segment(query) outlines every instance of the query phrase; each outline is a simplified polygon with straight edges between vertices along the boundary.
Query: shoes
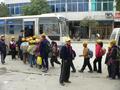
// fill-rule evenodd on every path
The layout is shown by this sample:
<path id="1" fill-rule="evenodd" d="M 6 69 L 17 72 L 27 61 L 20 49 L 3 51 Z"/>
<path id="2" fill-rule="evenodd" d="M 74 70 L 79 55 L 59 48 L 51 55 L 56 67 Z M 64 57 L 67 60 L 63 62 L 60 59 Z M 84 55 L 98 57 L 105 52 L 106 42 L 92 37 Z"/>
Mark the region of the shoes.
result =
<path id="1" fill-rule="evenodd" d="M 89 73 L 93 73 L 93 71 L 88 71 Z"/>
<path id="2" fill-rule="evenodd" d="M 77 71 L 75 70 L 70 71 L 73 73 L 74 73 Z"/>
<path id="3" fill-rule="evenodd" d="M 43 69 L 42 72 L 47 73 L 48 69 Z"/>
<path id="4" fill-rule="evenodd" d="M 0 62 L 3 64 L 5 64 L 5 61 Z"/>
<path id="5" fill-rule="evenodd" d="M 39 69 L 43 68 L 41 67 L 43 66 L 39 65 Z"/>
<path id="6" fill-rule="evenodd" d="M 101 71 L 97 71 L 97 73 L 103 73 Z"/>
<path id="7" fill-rule="evenodd" d="M 95 70 L 94 68 L 94 72 L 97 72 L 96 68 Z"/>
<path id="8" fill-rule="evenodd" d="M 63 81 L 66 83 L 71 83 L 71 81 Z"/>
<path id="9" fill-rule="evenodd" d="M 65 86 L 65 84 L 64 83 L 60 83 L 61 86 Z"/>
<path id="10" fill-rule="evenodd" d="M 31 68 L 33 68 L 33 65 L 30 65 Z"/>
<path id="11" fill-rule="evenodd" d="M 84 73 L 82 72 L 84 71 L 80 70 L 77 72 Z"/>

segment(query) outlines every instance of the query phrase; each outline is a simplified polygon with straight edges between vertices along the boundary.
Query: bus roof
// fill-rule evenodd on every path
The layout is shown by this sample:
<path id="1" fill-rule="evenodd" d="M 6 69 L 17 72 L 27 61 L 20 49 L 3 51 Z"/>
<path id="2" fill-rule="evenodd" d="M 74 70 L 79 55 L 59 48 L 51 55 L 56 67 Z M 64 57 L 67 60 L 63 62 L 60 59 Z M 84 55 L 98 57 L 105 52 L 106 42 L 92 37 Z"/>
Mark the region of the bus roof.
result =
<path id="1" fill-rule="evenodd" d="M 55 17 L 59 19 L 60 17 L 64 17 L 62 16 L 57 14 L 49 13 L 50 14 L 45 14 L 37 15 L 33 15 L 21 16 L 8 17 L 1 17 L 0 20 L 9 19 L 21 19 L 25 18 L 23 19 L 27 18 L 25 19 L 30 18 L 38 18 L 42 17 L 40 18 L 44 17 L 48 18 L 47 17 L 51 18 L 49 17 Z"/>

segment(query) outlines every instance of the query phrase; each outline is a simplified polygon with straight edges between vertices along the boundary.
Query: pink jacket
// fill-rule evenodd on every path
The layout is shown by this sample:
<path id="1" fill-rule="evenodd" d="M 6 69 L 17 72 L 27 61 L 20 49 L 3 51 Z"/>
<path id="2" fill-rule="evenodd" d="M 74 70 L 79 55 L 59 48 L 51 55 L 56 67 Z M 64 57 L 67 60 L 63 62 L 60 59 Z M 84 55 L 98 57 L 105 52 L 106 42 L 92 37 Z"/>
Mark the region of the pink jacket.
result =
<path id="1" fill-rule="evenodd" d="M 96 58 L 97 57 L 102 57 L 102 52 L 101 54 L 102 47 L 98 44 L 96 44 L 95 51 Z"/>

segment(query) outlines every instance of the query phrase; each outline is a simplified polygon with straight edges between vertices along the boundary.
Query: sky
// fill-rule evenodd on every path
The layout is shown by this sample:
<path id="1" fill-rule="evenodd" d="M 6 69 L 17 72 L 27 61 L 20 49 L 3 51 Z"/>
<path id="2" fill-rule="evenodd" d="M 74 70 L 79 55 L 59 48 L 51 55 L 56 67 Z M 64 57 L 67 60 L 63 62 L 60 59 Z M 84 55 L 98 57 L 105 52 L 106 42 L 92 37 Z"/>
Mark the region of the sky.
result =
<path id="1" fill-rule="evenodd" d="M 5 0 L 0 0 L 0 2 L 1 2 Z"/>

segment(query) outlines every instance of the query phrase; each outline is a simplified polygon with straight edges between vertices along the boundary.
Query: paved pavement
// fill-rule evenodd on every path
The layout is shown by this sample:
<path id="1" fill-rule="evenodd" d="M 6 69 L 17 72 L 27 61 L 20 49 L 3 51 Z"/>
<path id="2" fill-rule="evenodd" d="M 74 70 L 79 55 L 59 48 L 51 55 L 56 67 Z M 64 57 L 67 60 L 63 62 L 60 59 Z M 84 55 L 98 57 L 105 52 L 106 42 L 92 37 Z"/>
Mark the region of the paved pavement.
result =
<path id="1" fill-rule="evenodd" d="M 7 56 L 6 60 L 6 64 L 4 65 L 0 64 L 0 90 L 41 90 L 39 89 L 46 90 L 120 90 L 120 80 L 111 80 L 107 78 L 106 79 L 107 73 L 106 67 L 104 64 L 104 58 L 106 57 L 103 57 L 103 62 L 102 68 L 103 66 L 103 72 L 104 73 L 100 74 L 93 72 L 95 73 L 88 73 L 88 68 L 83 72 L 85 73 L 80 73 L 77 71 L 76 73 L 71 73 L 70 81 L 73 83 L 67 84 L 64 86 L 60 86 L 59 82 L 60 66 L 55 64 L 55 68 L 51 68 L 51 66 L 50 65 L 50 69 L 48 73 L 43 73 L 42 70 L 35 68 L 37 67 L 31 68 L 30 68 L 29 64 L 26 65 L 21 61 L 19 59 L 15 60 L 11 60 L 11 57 L 9 56 Z M 74 61 L 75 66 L 77 70 L 79 70 L 82 66 L 83 62 L 83 58 L 78 57 L 81 53 L 82 55 L 82 44 L 76 43 L 72 44 L 73 48 L 76 51 L 77 55 L 76 59 Z M 93 50 L 94 48 L 94 43 L 90 43 L 88 46 L 89 48 Z M 93 63 L 94 57 L 91 60 L 91 64 Z M 105 44 L 104 47 L 107 48 L 107 44 Z"/>

